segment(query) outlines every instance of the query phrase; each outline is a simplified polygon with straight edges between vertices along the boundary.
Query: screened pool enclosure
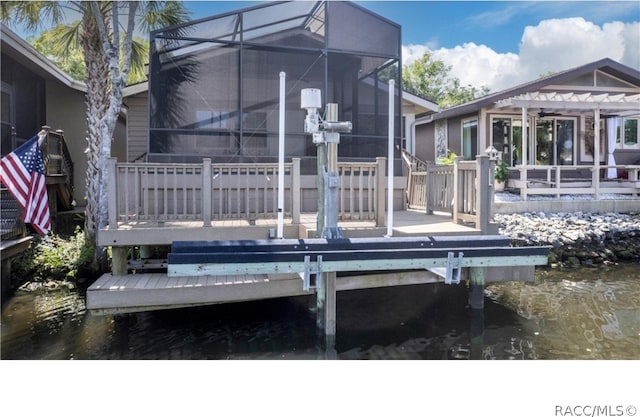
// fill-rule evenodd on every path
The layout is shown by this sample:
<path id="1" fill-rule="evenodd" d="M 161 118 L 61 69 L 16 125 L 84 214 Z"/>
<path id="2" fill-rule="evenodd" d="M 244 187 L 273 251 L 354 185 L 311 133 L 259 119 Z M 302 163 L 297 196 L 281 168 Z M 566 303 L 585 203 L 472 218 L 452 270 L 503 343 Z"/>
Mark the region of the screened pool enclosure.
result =
<path id="1" fill-rule="evenodd" d="M 286 135 L 285 158 L 301 157 L 303 172 L 312 173 L 315 169 L 316 146 L 303 130 L 305 111 L 300 108 L 300 91 L 305 88 L 321 89 L 323 103 L 338 103 L 338 119 L 353 122 L 352 133 L 340 135 L 339 156 L 342 161 L 361 161 L 387 155 L 389 79 L 395 79 L 394 103 L 396 150 L 399 154 L 401 115 L 400 95 L 401 27 L 353 3 L 332 1 L 272 3 L 199 20 L 153 32 L 151 36 L 151 52 L 149 72 L 150 98 L 150 130 L 148 160 L 154 162 L 198 162 L 207 156 L 215 163 L 237 163 L 275 162 L 278 154 L 278 112 L 279 72 L 286 72 Z"/>

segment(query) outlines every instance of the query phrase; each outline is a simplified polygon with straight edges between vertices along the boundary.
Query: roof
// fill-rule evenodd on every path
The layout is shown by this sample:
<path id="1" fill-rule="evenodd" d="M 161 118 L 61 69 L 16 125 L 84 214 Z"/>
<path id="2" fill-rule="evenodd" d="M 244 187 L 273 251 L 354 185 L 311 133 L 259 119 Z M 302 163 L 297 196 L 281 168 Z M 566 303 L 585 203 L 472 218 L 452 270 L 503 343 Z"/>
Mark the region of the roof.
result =
<path id="1" fill-rule="evenodd" d="M 35 49 L 5 25 L 1 23 L 1 51 L 36 73 L 43 78 L 56 80 L 70 88 L 86 93 L 86 84 L 76 80 L 59 68 L 51 61 Z"/>
<path id="2" fill-rule="evenodd" d="M 572 109 L 600 109 L 623 110 L 640 110 L 640 94 L 629 95 L 623 94 L 616 94 L 568 93 L 559 93 L 551 92 L 547 93 L 537 92 L 533 92 L 511 97 L 506 99 L 500 100 L 496 103 L 496 108 L 513 107 L 535 107 L 555 109 L 569 108 Z"/>
<path id="3" fill-rule="evenodd" d="M 609 58 L 596 61 L 529 82 L 517 86 L 484 96 L 469 102 L 446 109 L 434 115 L 418 120 L 425 123 L 436 120 L 449 118 L 477 112 L 482 108 L 492 106 L 497 102 L 508 98 L 538 91 L 543 88 L 555 84 L 561 84 L 569 81 L 582 74 L 597 70 L 601 70 L 622 80 L 636 85 L 640 85 L 640 71 L 631 68 Z"/>

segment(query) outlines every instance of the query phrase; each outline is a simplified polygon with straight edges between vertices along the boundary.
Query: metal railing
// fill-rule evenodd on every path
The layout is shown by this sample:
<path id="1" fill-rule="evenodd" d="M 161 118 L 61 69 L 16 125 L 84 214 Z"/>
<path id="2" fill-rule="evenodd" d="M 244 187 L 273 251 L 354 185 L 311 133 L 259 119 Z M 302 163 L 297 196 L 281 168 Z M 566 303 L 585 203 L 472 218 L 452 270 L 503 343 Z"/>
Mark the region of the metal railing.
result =
<path id="1" fill-rule="evenodd" d="M 11 195 L 8 189 L 2 188 L 0 190 L 0 207 L 1 211 L 0 218 L 0 236 L 2 240 L 9 240 L 21 238 L 27 235 L 27 230 L 22 218 L 22 209 L 20 205 Z"/>

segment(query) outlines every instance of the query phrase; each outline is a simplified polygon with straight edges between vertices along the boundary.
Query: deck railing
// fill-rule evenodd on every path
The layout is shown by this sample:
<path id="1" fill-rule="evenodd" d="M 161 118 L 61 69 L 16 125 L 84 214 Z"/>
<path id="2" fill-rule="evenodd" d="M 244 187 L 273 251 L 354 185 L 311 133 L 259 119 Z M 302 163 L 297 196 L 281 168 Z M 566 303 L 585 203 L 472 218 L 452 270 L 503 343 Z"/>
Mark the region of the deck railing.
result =
<path id="1" fill-rule="evenodd" d="M 601 194 L 607 193 L 614 194 L 629 194 L 636 195 L 640 194 L 640 181 L 638 177 L 640 165 L 601 165 L 597 167 L 589 165 L 551 165 L 547 166 L 529 165 L 521 165 L 515 168 L 519 171 L 519 178 L 509 180 L 509 186 L 519 189 L 522 198 L 526 200 L 529 195 L 551 195 L 557 197 L 561 195 L 592 195 L 594 199 L 599 199 Z M 607 179 L 607 173 L 609 169 L 615 169 L 620 178 Z"/>
<path id="2" fill-rule="evenodd" d="M 384 175 L 378 175 L 380 171 L 380 162 L 382 163 L 382 171 L 384 174 L 384 158 L 381 161 L 368 163 L 338 163 L 338 170 L 340 179 L 339 194 L 339 220 L 374 220 L 378 212 L 380 203 L 384 204 L 384 182 L 380 185 L 380 180 L 384 181 Z M 382 195 L 378 194 L 381 190 Z"/>
<path id="3" fill-rule="evenodd" d="M 27 230 L 22 218 L 22 209 L 20 205 L 11 195 L 8 189 L 0 188 L 0 238 L 3 240 L 10 240 L 20 238 L 27 235 Z"/>
<path id="4" fill-rule="evenodd" d="M 403 167 L 403 175 L 407 178 L 406 197 L 406 201 L 409 209 L 413 209 L 422 210 L 426 209 L 426 193 L 427 163 L 417 158 L 409 153 L 404 149 L 402 153 Z"/>
<path id="5" fill-rule="evenodd" d="M 202 164 L 119 163 L 112 158 L 110 162 L 109 201 L 109 225 L 120 225 L 143 222 L 200 221 L 207 227 L 212 221 L 234 219 L 249 220 L 277 218 L 278 210 L 277 194 L 278 164 L 212 164 L 210 159 L 204 159 Z M 384 198 L 385 158 L 380 158 L 374 163 L 339 163 L 340 184 L 339 193 L 339 220 L 373 220 L 384 225 Z M 284 216 L 294 223 L 300 223 L 300 213 L 304 210 L 302 179 L 300 173 L 300 160 L 296 158 L 285 164 Z"/>
<path id="6" fill-rule="evenodd" d="M 423 169 L 415 172 L 415 164 L 405 164 L 409 168 L 407 189 L 410 190 L 407 195 L 409 209 L 425 210 L 427 214 L 431 214 L 435 211 L 451 213 L 454 223 L 468 222 L 475 223 L 475 227 L 482 230 L 487 227 L 490 214 L 490 204 L 493 194 L 491 164 L 487 156 L 478 156 L 475 161 L 464 161 L 460 158 L 456 158 L 453 165 L 437 165 L 431 162 L 425 163 Z"/>

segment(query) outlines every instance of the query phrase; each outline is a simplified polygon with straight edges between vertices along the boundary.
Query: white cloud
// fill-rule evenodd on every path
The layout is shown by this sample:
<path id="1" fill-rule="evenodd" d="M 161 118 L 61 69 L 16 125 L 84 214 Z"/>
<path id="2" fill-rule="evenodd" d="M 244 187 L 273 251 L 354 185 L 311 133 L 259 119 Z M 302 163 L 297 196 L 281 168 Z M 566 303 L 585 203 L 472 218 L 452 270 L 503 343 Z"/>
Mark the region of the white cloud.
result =
<path id="1" fill-rule="evenodd" d="M 468 43 L 451 48 L 432 49 L 425 45 L 410 45 L 403 48 L 403 60 L 405 65 L 412 62 L 427 50 L 431 51 L 434 57 L 451 66 L 451 75 L 460 79 L 461 84 L 479 87 L 485 85 L 493 91 L 497 91 L 538 78 L 542 74 L 564 70 L 607 57 L 634 68 L 640 68 L 640 22 L 627 23 L 617 22 L 606 23 L 600 26 L 581 18 L 545 19 L 536 26 L 529 26 L 524 29 L 518 53 L 498 53 L 487 46 Z"/>

